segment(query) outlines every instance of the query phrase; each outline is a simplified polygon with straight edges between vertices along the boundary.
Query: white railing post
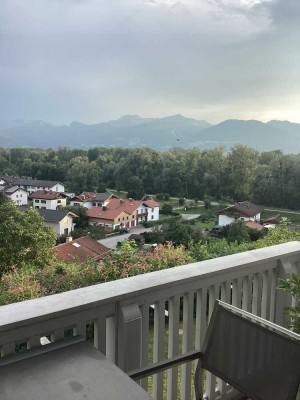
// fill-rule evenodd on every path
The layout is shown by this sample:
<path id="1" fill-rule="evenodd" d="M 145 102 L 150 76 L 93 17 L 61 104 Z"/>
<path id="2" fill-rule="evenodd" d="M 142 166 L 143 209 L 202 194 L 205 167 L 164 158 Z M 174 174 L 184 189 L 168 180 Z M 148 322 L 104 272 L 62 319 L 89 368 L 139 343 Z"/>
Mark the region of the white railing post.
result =
<path id="1" fill-rule="evenodd" d="M 141 324 L 142 320 L 140 310 L 136 302 L 131 304 L 123 305 L 119 304 L 118 315 L 118 342 L 117 363 L 120 368 L 126 372 L 136 369 L 140 367 L 141 357 L 140 353 L 141 347 Z"/>

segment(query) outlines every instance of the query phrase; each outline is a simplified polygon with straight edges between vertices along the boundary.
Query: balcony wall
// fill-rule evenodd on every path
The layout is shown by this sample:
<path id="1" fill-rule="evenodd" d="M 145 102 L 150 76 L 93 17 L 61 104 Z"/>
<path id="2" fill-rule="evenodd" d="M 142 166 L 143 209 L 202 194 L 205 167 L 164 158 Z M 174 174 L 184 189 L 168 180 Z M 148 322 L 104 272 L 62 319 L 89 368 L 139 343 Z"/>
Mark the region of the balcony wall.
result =
<path id="1" fill-rule="evenodd" d="M 300 249 L 300 242 L 292 242 L 271 247 L 177 267 L 170 269 L 88 287 L 46 297 L 0 307 L 0 345 L 2 357 L 14 353 L 18 344 L 25 343 L 28 349 L 41 345 L 41 337 L 49 337 L 51 341 L 60 340 L 70 328 L 74 334 L 86 335 L 87 324 L 92 327 L 94 334 L 94 345 L 110 359 L 126 372 L 195 349 L 201 350 L 209 319 L 212 312 L 215 299 L 218 298 L 271 321 L 283 325 L 283 308 L 291 304 L 291 299 L 283 292 L 276 289 L 278 277 L 286 278 L 292 270 L 299 273 Z M 193 398 L 192 378 L 194 366 L 191 362 L 179 368 L 175 367 L 164 373 L 155 374 L 151 386 L 146 378 L 139 383 L 146 389 L 150 386 L 153 397 L 157 399 L 189 399 Z M 208 373 L 205 382 L 205 389 L 209 400 L 236 398 L 236 393 L 225 383 Z"/>

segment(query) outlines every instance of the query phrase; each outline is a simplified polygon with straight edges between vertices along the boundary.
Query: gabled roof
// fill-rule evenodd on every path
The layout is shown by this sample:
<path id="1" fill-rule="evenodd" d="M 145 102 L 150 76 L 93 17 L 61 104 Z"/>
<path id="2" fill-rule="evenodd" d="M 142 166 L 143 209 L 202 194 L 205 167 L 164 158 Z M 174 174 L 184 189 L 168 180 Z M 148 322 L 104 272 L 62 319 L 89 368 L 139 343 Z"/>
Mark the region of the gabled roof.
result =
<path id="1" fill-rule="evenodd" d="M 91 218 L 96 218 L 100 219 L 113 220 L 121 215 L 124 211 L 120 209 L 112 210 L 105 208 L 104 210 L 103 207 L 92 207 L 87 210 L 87 216 Z"/>
<path id="2" fill-rule="evenodd" d="M 26 193 L 28 193 L 23 189 L 18 187 L 18 186 L 14 186 L 10 188 L 5 188 L 4 190 L 5 194 L 10 195 L 14 193 L 19 190 L 21 190 Z"/>
<path id="3" fill-rule="evenodd" d="M 220 215 L 230 215 L 234 214 L 235 215 L 247 217 L 251 217 L 255 216 L 261 212 L 263 208 L 263 207 L 254 204 L 248 201 L 243 201 L 245 202 L 239 202 L 233 205 L 218 211 L 219 216 Z"/>
<path id="4" fill-rule="evenodd" d="M 53 222 L 58 223 L 68 215 L 71 217 L 75 218 L 78 217 L 77 215 L 69 211 L 56 210 L 40 209 L 36 209 L 43 219 L 47 222 Z"/>
<path id="5" fill-rule="evenodd" d="M 20 185 L 29 186 L 48 187 L 52 187 L 59 183 L 59 184 L 64 185 L 63 183 L 56 181 L 48 181 L 42 180 L 28 179 L 20 178 L 9 176 L 0 176 L 0 180 L 1 179 L 8 183 L 12 185 Z"/>
<path id="6" fill-rule="evenodd" d="M 111 193 L 107 192 L 103 193 L 89 192 L 84 192 L 79 195 L 74 197 L 71 199 L 72 201 L 87 202 L 103 202 L 111 198 L 116 198 L 116 196 Z"/>
<path id="7" fill-rule="evenodd" d="M 150 208 L 159 207 L 160 204 L 154 200 L 152 199 L 148 200 L 143 202 L 146 206 Z"/>
<path id="8" fill-rule="evenodd" d="M 42 190 L 38 190 L 31 194 L 31 198 L 36 199 L 41 199 L 50 200 L 61 199 L 66 198 L 66 195 L 63 193 L 52 191 Z"/>
<path id="9" fill-rule="evenodd" d="M 125 211 L 126 213 L 131 214 L 137 210 L 143 203 L 143 201 L 139 200 L 134 200 L 126 199 L 128 200 L 116 199 L 111 199 L 107 205 L 107 209 L 116 210 L 116 209 Z"/>
<path id="10" fill-rule="evenodd" d="M 103 245 L 99 243 L 94 239 L 88 236 L 84 236 L 75 240 L 59 245 L 54 248 L 58 261 L 68 261 L 70 262 L 78 260 L 83 262 L 89 258 L 98 260 L 104 257 L 110 253 L 110 249 Z"/>

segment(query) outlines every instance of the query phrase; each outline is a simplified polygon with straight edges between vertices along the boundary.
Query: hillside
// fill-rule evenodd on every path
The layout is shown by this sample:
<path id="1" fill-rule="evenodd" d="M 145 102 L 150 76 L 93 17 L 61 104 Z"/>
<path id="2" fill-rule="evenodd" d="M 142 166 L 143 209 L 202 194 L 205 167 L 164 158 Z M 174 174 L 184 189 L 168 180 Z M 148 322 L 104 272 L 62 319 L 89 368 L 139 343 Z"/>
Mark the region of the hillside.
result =
<path id="1" fill-rule="evenodd" d="M 179 115 L 175 115 L 162 118 L 143 118 L 136 115 L 128 115 L 115 120 L 102 123 L 89 125 L 78 122 L 73 122 L 69 125 L 57 126 L 41 121 L 0 121 L 0 147 L 27 147 L 46 148 L 64 146 L 75 148 L 88 148 L 96 146 L 111 147 L 148 147 L 161 150 L 177 147 L 189 148 L 196 147 L 207 149 L 222 146 L 229 150 L 235 143 L 241 143 L 262 151 L 280 149 L 286 153 L 300 153 L 300 124 L 292 123 L 285 121 L 270 121 L 266 123 L 254 120 L 245 121 L 232 119 L 224 121 L 216 125 L 212 125 L 202 120 L 196 120 Z"/>

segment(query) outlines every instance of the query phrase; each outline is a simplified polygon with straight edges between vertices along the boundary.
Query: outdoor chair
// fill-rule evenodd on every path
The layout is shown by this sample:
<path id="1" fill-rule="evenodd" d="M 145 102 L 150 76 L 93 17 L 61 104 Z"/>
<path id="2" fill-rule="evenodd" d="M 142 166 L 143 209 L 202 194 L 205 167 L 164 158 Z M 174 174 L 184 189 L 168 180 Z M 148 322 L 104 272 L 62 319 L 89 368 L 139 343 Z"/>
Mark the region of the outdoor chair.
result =
<path id="1" fill-rule="evenodd" d="M 218 300 L 215 304 L 203 345 L 202 351 L 194 350 L 131 372 L 129 376 L 136 380 L 146 377 L 187 362 L 198 360 L 195 376 L 195 400 L 203 400 L 203 374 L 205 370 L 210 372 L 240 392 L 244 399 L 263 400 L 300 400 L 297 396 L 300 382 L 300 335 L 252 314 Z"/>
<path id="2" fill-rule="evenodd" d="M 198 363 L 195 375 L 195 385 L 196 399 L 199 400 L 203 398 L 201 377 L 204 369 L 214 374 L 252 400 L 295 400 L 298 392 L 300 381 L 300 335 L 279 326 L 233 306 L 217 300 L 210 321 L 207 333 L 205 338 L 201 356 Z"/>

